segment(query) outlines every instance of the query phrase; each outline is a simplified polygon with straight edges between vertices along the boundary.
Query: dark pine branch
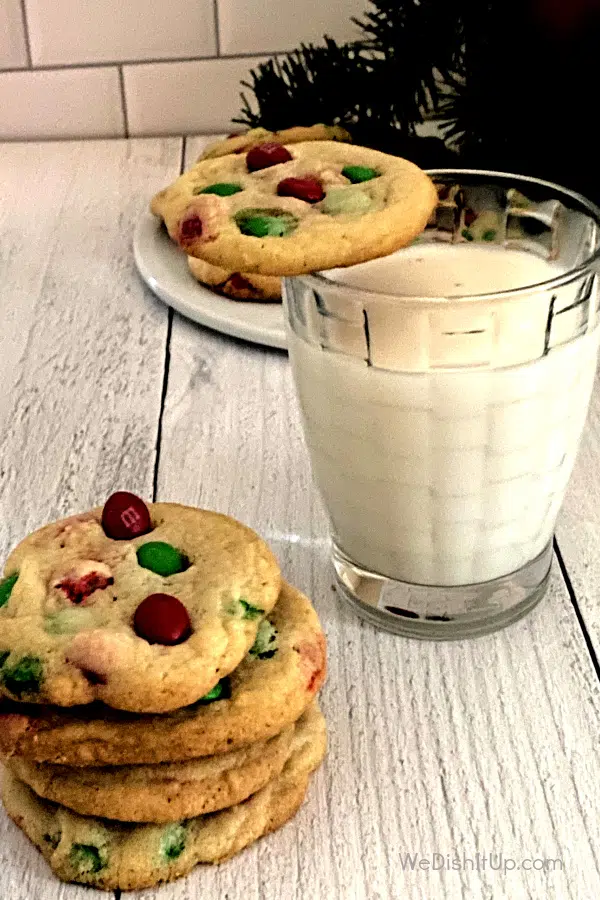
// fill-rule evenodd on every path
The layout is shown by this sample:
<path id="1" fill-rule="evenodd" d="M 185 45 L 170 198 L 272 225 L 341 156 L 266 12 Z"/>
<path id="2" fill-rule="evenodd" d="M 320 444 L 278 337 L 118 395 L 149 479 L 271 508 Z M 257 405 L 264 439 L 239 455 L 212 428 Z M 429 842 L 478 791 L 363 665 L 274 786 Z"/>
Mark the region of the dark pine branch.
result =
<path id="1" fill-rule="evenodd" d="M 600 28 L 597 0 L 558 4 L 547 0 L 372 0 L 362 19 L 356 21 L 361 31 L 361 41 L 340 45 L 328 37 L 321 46 L 305 45 L 278 61 L 265 63 L 251 73 L 239 123 L 276 129 L 318 122 L 347 126 L 356 142 L 410 158 L 426 167 L 454 164 L 531 173 L 567 184 L 600 199 L 600 177 L 596 159 L 596 139 L 591 128 Z M 415 136 L 426 111 L 439 119 L 447 142 Z"/>

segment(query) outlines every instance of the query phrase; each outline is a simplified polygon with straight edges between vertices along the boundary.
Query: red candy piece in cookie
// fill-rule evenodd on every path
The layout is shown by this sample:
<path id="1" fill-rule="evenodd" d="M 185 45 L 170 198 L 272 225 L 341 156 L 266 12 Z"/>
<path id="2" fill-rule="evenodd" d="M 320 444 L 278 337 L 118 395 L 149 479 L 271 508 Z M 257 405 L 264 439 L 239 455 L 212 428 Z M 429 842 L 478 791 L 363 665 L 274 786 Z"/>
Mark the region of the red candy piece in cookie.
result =
<path id="1" fill-rule="evenodd" d="M 278 185 L 277 190 L 278 195 L 294 197 L 309 203 L 316 203 L 322 200 L 325 195 L 320 181 L 316 178 L 312 177 L 298 178 L 291 177 L 282 180 Z"/>
<path id="2" fill-rule="evenodd" d="M 233 273 L 228 280 L 228 285 L 233 289 L 240 291 L 253 291 L 253 285 L 245 278 L 239 273 Z"/>
<path id="3" fill-rule="evenodd" d="M 266 168 L 292 160 L 292 156 L 286 148 L 281 144 L 274 142 L 268 142 L 253 148 L 247 154 L 246 160 L 248 169 L 251 172 Z"/>
<path id="4" fill-rule="evenodd" d="M 180 225 L 180 239 L 182 243 L 192 241 L 198 237 L 202 236 L 203 230 L 202 222 L 199 216 L 195 215 L 183 220 Z"/>
<path id="5" fill-rule="evenodd" d="M 146 597 L 138 607 L 134 616 L 134 628 L 137 635 L 151 644 L 174 645 L 181 643 L 191 635 L 191 624 L 189 615 L 185 607 L 178 598 L 167 594 L 157 593 Z"/>
<path id="6" fill-rule="evenodd" d="M 70 602 L 78 605 L 98 590 L 103 590 L 115 583 L 109 568 L 104 564 L 91 561 L 84 561 L 72 569 L 56 586 L 66 594 Z"/>
<path id="7" fill-rule="evenodd" d="M 127 540 L 147 533 L 153 529 L 149 511 L 143 500 L 132 493 L 124 491 L 119 491 L 110 496 L 104 507 L 102 515 L 102 525 L 107 537 L 117 540 Z"/>

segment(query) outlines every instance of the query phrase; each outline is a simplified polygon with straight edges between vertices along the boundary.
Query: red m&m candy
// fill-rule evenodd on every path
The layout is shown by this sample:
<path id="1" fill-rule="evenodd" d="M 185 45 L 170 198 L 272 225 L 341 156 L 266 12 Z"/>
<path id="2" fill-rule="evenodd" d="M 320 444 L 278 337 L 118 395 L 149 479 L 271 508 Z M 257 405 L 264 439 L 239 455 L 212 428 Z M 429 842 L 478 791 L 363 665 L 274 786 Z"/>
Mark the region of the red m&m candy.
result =
<path id="1" fill-rule="evenodd" d="M 180 226 L 180 239 L 182 243 L 192 241 L 196 238 L 202 236 L 203 230 L 203 225 L 199 215 L 193 215 L 181 221 Z"/>
<path id="2" fill-rule="evenodd" d="M 249 172 L 260 170 L 275 165 L 287 162 L 291 160 L 292 156 L 286 148 L 281 144 L 274 142 L 268 142 L 253 148 L 247 153 L 246 161 Z"/>
<path id="3" fill-rule="evenodd" d="M 291 196 L 309 203 L 316 203 L 323 199 L 325 195 L 321 183 L 317 178 L 311 177 L 297 178 L 292 177 L 281 180 L 278 185 L 277 190 L 278 195 L 283 196 Z"/>
<path id="4" fill-rule="evenodd" d="M 143 500 L 132 493 L 124 491 L 120 491 L 111 495 L 105 504 L 102 515 L 102 526 L 107 536 L 116 540 L 128 540 L 147 533 L 152 529 L 152 525 L 149 511 Z"/>
<path id="5" fill-rule="evenodd" d="M 228 280 L 228 282 L 231 288 L 240 291 L 253 291 L 253 285 L 245 278 L 241 274 L 236 272 L 232 274 Z"/>
<path id="6" fill-rule="evenodd" d="M 181 643 L 191 635 L 191 624 L 189 615 L 185 607 L 178 598 L 167 594 L 157 593 L 147 596 L 138 607 L 134 616 L 134 629 L 137 635 L 151 644 L 174 645 Z"/>

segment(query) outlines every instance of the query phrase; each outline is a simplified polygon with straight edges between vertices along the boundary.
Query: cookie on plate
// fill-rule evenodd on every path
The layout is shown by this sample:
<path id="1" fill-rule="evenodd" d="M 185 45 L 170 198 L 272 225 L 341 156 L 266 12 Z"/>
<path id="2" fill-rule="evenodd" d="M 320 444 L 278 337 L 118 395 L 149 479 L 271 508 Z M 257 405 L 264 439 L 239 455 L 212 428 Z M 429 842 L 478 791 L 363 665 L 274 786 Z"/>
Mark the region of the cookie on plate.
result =
<path id="1" fill-rule="evenodd" d="M 216 513 L 169 503 L 147 504 L 128 492 L 118 492 L 103 507 L 44 527 L 23 540 L 9 556 L 0 586 L 0 694 L 21 702 L 70 706 L 100 700 L 115 708 L 147 713 L 173 711 L 220 691 L 219 682 L 239 664 L 255 641 L 262 618 L 273 608 L 280 590 L 280 570 L 270 549 L 253 531 L 232 519 Z"/>
<path id="2" fill-rule="evenodd" d="M 233 751 L 186 762 L 149 765 L 86 768 L 32 763 L 16 756 L 7 761 L 7 769 L 18 779 L 32 788 L 38 796 L 60 804 L 78 813 L 127 822 L 168 822 L 210 813 L 242 802 L 279 774 L 290 756 L 295 725 L 290 725 L 270 740 L 256 743 Z M 319 715 L 312 705 L 304 716 Z"/>
<path id="3" fill-rule="evenodd" d="M 290 144 L 311 141 L 332 141 L 351 142 L 351 134 L 341 126 L 329 126 L 322 124 L 316 124 L 312 126 L 298 126 L 273 132 L 263 128 L 256 128 L 248 130 L 238 135 L 233 135 L 209 145 L 200 156 L 198 161 L 211 158 L 216 158 L 234 153 L 246 152 L 256 146 L 273 141 L 283 144 Z"/>
<path id="4" fill-rule="evenodd" d="M 326 750 L 326 734 L 324 721 L 320 713 L 299 724 L 293 738 L 293 751 L 281 774 L 244 802 L 222 811 L 165 825 L 128 825 L 98 818 L 84 817 L 53 803 L 41 799 L 23 783 L 6 773 L 3 786 L 3 801 L 9 815 L 40 850 L 59 878 L 100 888 L 128 890 L 147 887 L 183 876 L 199 863 L 216 863 L 228 859 L 262 836 L 283 825 L 297 810 L 304 799 L 309 775 L 321 762 Z"/>
<path id="5" fill-rule="evenodd" d="M 104 708 L 90 707 L 69 710 L 5 703 L 0 711 L 0 753 L 5 759 L 17 755 L 36 762 L 48 762 L 72 766 L 121 765 L 178 761 L 226 752 L 273 736 L 298 719 L 311 703 L 326 677 L 325 638 L 317 615 L 310 601 L 300 592 L 284 582 L 277 604 L 260 626 L 255 643 L 243 662 L 221 683 L 222 699 L 199 703 L 166 715 L 138 716 Z"/>
<path id="6" fill-rule="evenodd" d="M 198 281 L 212 288 L 223 295 L 236 300 L 245 300 L 257 302 L 281 302 L 281 279 L 273 276 L 244 273 L 230 271 L 193 257 L 187 257 L 189 267 L 192 274 Z"/>
<path id="7" fill-rule="evenodd" d="M 172 239 L 188 254 L 229 270 L 270 275 L 291 275 L 359 263 L 388 254 L 411 242 L 424 228 L 438 197 L 430 178 L 411 162 L 370 149 L 327 140 L 287 145 L 267 142 L 246 152 L 202 161 L 153 198 L 152 211 L 163 219 Z"/>

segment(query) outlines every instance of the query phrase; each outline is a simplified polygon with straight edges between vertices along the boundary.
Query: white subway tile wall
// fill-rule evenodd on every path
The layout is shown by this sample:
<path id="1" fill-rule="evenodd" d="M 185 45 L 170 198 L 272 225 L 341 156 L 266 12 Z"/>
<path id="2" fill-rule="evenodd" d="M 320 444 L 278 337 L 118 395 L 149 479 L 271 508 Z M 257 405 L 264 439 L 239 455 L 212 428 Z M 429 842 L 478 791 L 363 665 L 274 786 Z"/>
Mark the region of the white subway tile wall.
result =
<path id="1" fill-rule="evenodd" d="M 0 74 L 0 139 L 34 139 L 92 137 L 116 137 L 125 135 L 125 125 L 120 99 L 119 73 L 116 67 L 5 72 Z"/>
<path id="2" fill-rule="evenodd" d="M 255 59 L 241 58 L 146 64 L 124 67 L 125 98 L 130 136 L 154 134 L 216 133 L 230 127 L 231 121 L 240 111 L 240 82 L 247 77 L 249 61 L 253 67 L 267 58 L 261 57 Z"/>
<path id="3" fill-rule="evenodd" d="M 23 16 L 20 0 L 0 0 L 0 70 L 25 67 L 28 63 Z"/>
<path id="4" fill-rule="evenodd" d="M 365 0 L 347 0 L 330 3 L 319 0 L 277 0 L 276 7 L 272 0 L 229 0 L 219 4 L 220 16 L 219 20 L 221 47 L 223 53 L 266 53 L 293 49 L 302 42 L 313 42 L 322 35 L 327 34 L 343 40 L 355 40 L 358 36 L 358 30 L 351 20 L 351 16 L 359 16 L 365 9 Z"/>
<path id="5" fill-rule="evenodd" d="M 142 61 L 154 59 L 172 59 L 196 56 L 213 56 L 216 52 L 215 15 L 213 0 L 146 0 L 142 3 L 134 0 L 81 0 L 74 4 L 73 0 L 26 0 L 28 25 L 33 65 L 48 65 L 124 61 Z"/>
<path id="6" fill-rule="evenodd" d="M 363 14 L 369 0 L 276 0 L 189 0 L 55 0 L 0 0 L 0 139 L 10 140 L 222 132 L 232 129 L 231 118 L 240 112 L 240 81 L 248 77 L 250 70 L 273 54 L 297 47 L 302 42 L 319 43 L 325 33 L 340 40 L 354 40 L 359 33 L 351 18 Z"/>

